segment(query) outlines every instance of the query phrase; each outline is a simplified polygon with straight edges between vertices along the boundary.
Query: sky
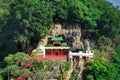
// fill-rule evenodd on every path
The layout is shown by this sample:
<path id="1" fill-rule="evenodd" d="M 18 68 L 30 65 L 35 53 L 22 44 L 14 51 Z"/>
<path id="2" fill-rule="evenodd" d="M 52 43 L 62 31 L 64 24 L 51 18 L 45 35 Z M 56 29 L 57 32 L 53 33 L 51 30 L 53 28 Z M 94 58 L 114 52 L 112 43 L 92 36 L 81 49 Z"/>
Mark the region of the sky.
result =
<path id="1" fill-rule="evenodd" d="M 114 6 L 119 6 L 120 8 L 120 0 L 107 0 L 112 3 L 113 3 Z"/>

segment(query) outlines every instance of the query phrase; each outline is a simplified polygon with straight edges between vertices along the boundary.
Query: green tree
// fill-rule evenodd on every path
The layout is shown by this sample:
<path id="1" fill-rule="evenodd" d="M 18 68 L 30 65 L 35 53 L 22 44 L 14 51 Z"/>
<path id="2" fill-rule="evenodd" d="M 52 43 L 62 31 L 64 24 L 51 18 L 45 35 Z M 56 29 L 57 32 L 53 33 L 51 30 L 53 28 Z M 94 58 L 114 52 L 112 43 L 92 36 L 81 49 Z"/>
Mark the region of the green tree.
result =
<path id="1" fill-rule="evenodd" d="M 112 51 L 112 48 L 114 48 L 110 46 L 115 45 L 111 42 L 113 41 L 109 38 L 104 36 L 100 36 L 98 40 L 98 45 L 100 50 L 104 52 L 108 52 Z"/>
<path id="2" fill-rule="evenodd" d="M 65 21 L 66 21 L 68 13 L 67 8 L 67 1 L 63 0 L 53 0 L 50 2 L 52 2 L 54 9 L 53 8 L 54 12 L 55 10 L 53 18 L 56 19 L 61 19 Z"/>
<path id="3" fill-rule="evenodd" d="M 15 79 L 20 76 L 24 75 L 26 77 L 30 77 L 26 74 L 31 74 L 32 72 L 31 73 L 30 68 L 25 69 L 24 66 L 28 64 L 29 64 L 29 63 L 34 61 L 34 59 L 32 59 L 28 58 L 28 55 L 22 52 L 17 52 L 17 53 L 13 55 L 14 54 L 9 54 L 6 58 L 5 56 L 4 63 L 7 65 L 3 65 L 5 66 L 0 70 L 0 75 L 2 75 L 4 79 L 4 80 L 8 79 L 6 80 Z"/>
<path id="4" fill-rule="evenodd" d="M 87 76 L 86 80 L 94 80 L 93 76 L 91 75 L 87 75 Z"/>
<path id="5" fill-rule="evenodd" d="M 65 71 L 68 71 L 70 68 L 70 62 L 65 62 L 65 67 L 64 65 Z"/>
<path id="6" fill-rule="evenodd" d="M 119 52 L 119 46 L 120 48 L 119 44 L 116 48 L 116 49 L 112 56 L 111 55 L 112 59 L 110 60 L 108 60 L 105 55 L 108 53 L 97 51 L 95 51 L 95 60 L 91 63 L 88 65 L 87 66 L 87 72 L 85 73 L 86 75 L 85 80 L 93 79 L 94 80 L 119 80 L 120 78 L 119 74 L 120 76 L 120 69 L 119 64 L 120 66 L 119 62 L 120 64 L 120 58 L 119 53 L 116 52 Z"/>
<path id="7" fill-rule="evenodd" d="M 113 52 L 112 62 L 114 63 L 115 67 L 119 68 L 118 69 L 118 73 L 120 74 L 120 65 L 119 67 L 120 63 L 120 46 L 119 44 L 116 48 L 114 54 Z"/>
<path id="8" fill-rule="evenodd" d="M 68 80 L 78 80 L 77 73 L 75 70 L 71 73 L 70 79 Z"/>
<path id="9" fill-rule="evenodd" d="M 94 53 L 94 59 L 99 61 L 104 64 L 105 64 L 109 61 L 107 57 L 108 53 L 100 51 L 101 50 L 96 50 L 94 51 L 95 55 Z"/>
<path id="10" fill-rule="evenodd" d="M 13 2 L 9 4 L 10 10 L 9 8 L 10 15 L 6 17 L 10 17 L 6 20 L 5 20 L 6 22 L 3 29 L 1 33 L 2 33 L 0 41 L 1 41 L 0 48 L 4 54 L 1 56 L 5 56 L 9 53 L 14 53 L 18 51 L 30 52 L 29 48 L 35 48 L 35 47 L 40 39 L 44 37 L 49 33 L 49 29 L 52 24 L 53 24 L 53 20 L 54 10 L 52 10 L 52 3 L 48 2 L 46 2 L 43 0 L 42 1 L 36 0 L 37 1 L 27 0 L 22 1 L 18 0 L 20 1 L 13 1 Z"/>
<path id="11" fill-rule="evenodd" d="M 120 29 L 119 25 L 120 26 L 119 22 L 120 16 L 120 10 L 119 12 L 118 8 L 114 7 L 111 3 L 107 2 L 104 2 L 100 7 L 99 5 L 100 9 L 100 11 L 101 9 L 103 13 L 100 18 L 98 22 L 98 28 L 101 34 L 106 36 L 109 37 L 113 38 L 117 37 L 120 31 L 119 27 Z"/>
<path id="12" fill-rule="evenodd" d="M 4 49 L 3 45 L 4 46 L 2 42 L 3 41 L 2 37 L 6 34 L 3 34 L 3 29 L 7 22 L 8 18 L 7 18 L 10 12 L 9 11 L 9 6 L 8 8 L 9 4 L 4 2 L 4 0 L 1 0 L 0 3 L 0 49 L 1 53 L 2 53 Z M 1 57 L 5 54 L 0 54 L 0 58 L 3 59 L 3 57 Z"/>
<path id="13" fill-rule="evenodd" d="M 92 66 L 87 66 L 88 71 L 92 76 L 93 74 L 93 78 L 96 79 L 97 79 L 97 77 L 101 75 L 105 75 L 105 73 L 107 70 L 106 66 L 105 66 L 102 64 L 97 60 L 96 60 L 92 62 L 91 65 Z"/>

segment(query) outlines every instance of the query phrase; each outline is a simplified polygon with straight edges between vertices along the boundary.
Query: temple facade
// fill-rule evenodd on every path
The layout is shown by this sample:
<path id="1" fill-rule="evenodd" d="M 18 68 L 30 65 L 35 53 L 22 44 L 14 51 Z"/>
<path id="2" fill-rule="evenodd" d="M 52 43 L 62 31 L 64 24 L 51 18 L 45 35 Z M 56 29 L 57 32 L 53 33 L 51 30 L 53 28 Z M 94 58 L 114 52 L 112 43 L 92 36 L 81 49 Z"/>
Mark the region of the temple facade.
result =
<path id="1" fill-rule="evenodd" d="M 49 39 L 48 42 L 48 43 L 45 47 L 45 52 L 46 54 L 44 55 L 49 56 L 52 58 L 56 57 L 57 58 L 62 58 L 67 59 L 69 54 L 68 55 L 69 51 L 69 47 L 70 48 L 67 44 L 65 40 L 65 39 L 62 38 L 64 37 L 53 37 Z"/>

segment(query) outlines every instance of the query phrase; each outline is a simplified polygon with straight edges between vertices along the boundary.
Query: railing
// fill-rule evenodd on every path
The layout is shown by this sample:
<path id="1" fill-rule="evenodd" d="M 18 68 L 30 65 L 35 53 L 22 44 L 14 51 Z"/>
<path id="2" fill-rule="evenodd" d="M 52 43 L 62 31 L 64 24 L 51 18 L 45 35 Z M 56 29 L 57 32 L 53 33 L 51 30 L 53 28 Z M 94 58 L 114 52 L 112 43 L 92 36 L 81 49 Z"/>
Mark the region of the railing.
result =
<path id="1" fill-rule="evenodd" d="M 94 55 L 94 51 L 89 51 L 83 52 L 81 51 L 77 52 L 73 52 L 71 51 L 70 50 L 69 55 L 78 56 L 93 56 Z"/>

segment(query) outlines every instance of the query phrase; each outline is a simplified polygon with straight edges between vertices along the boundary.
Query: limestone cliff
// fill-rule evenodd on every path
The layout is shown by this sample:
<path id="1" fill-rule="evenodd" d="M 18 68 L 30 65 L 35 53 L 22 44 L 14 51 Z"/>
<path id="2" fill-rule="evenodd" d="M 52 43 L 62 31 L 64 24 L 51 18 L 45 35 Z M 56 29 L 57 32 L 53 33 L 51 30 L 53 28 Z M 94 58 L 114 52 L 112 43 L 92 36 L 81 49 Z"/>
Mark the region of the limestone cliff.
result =
<path id="1" fill-rule="evenodd" d="M 59 23 L 55 24 L 54 24 L 52 28 L 50 30 L 50 35 L 48 35 L 44 38 L 41 40 L 44 46 L 45 44 L 46 46 L 48 39 L 48 38 L 58 36 L 64 36 L 67 42 L 67 43 L 71 48 L 72 49 L 76 48 L 90 50 L 90 49 L 95 47 L 95 40 L 91 40 L 87 38 L 86 31 L 86 30 L 81 29 L 81 26 L 77 23 L 63 23 L 61 24 Z"/>

